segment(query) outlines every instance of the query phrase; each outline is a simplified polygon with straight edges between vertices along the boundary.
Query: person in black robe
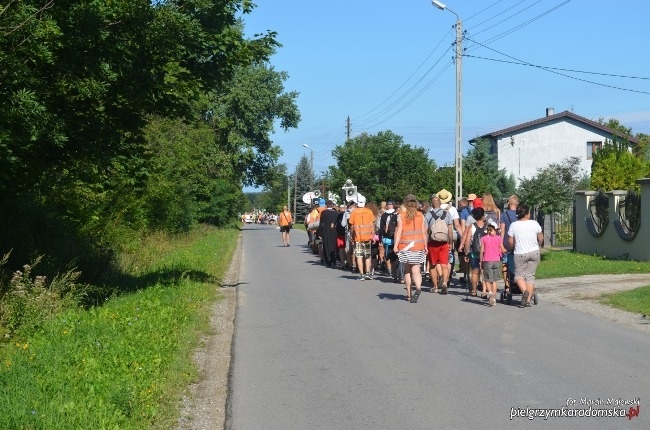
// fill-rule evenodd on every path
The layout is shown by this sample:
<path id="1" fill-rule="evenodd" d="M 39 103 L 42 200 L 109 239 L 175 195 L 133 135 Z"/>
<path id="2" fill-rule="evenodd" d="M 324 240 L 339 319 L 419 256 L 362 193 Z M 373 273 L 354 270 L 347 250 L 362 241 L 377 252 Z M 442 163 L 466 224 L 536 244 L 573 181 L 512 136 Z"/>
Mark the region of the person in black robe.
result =
<path id="1" fill-rule="evenodd" d="M 329 200 L 326 203 L 326 209 L 321 212 L 320 217 L 320 222 L 318 230 L 318 235 L 322 240 L 324 260 L 327 267 L 334 267 L 337 259 L 337 241 L 336 243 L 337 233 L 336 224 L 338 212 L 334 207 L 335 205 L 333 201 Z"/>

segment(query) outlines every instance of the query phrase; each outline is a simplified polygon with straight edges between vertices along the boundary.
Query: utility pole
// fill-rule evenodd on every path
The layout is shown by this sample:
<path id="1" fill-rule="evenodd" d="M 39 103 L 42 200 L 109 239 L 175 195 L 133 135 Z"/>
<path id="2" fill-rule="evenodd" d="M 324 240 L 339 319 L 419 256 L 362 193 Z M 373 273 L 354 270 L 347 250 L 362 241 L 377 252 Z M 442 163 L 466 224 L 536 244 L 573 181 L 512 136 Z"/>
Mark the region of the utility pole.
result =
<path id="1" fill-rule="evenodd" d="M 287 177 L 287 208 L 290 208 L 290 178 L 288 174 Z"/>
<path id="2" fill-rule="evenodd" d="M 349 140 L 351 136 L 351 123 L 349 115 L 347 118 L 347 139 Z"/>
<path id="3" fill-rule="evenodd" d="M 324 180 L 325 179 L 321 179 L 321 187 L 320 185 L 321 196 L 325 197 L 326 196 L 325 191 L 331 187 L 325 185 Z"/>
<path id="4" fill-rule="evenodd" d="M 295 223 L 296 213 L 296 207 L 297 203 L 296 199 L 297 181 L 297 174 L 294 174 L 294 195 L 293 210 L 293 214 L 292 216 Z"/>

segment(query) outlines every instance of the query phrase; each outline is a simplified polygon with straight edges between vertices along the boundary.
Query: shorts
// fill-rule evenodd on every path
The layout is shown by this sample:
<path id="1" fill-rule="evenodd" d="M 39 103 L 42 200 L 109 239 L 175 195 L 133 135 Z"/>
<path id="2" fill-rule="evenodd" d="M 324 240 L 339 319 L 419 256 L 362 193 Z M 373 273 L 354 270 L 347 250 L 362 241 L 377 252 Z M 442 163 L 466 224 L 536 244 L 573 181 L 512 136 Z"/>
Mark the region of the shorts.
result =
<path id="1" fill-rule="evenodd" d="M 370 258 L 371 258 L 371 241 L 368 241 L 364 242 L 357 242 L 355 243 L 354 252 L 355 257 Z"/>
<path id="2" fill-rule="evenodd" d="M 480 258 L 479 254 L 474 252 L 470 252 L 469 257 L 470 268 L 473 270 L 480 269 Z"/>
<path id="3" fill-rule="evenodd" d="M 287 233 L 291 230 L 291 226 L 290 225 L 286 225 L 284 226 L 280 226 L 280 232 L 287 232 Z"/>
<path id="4" fill-rule="evenodd" d="M 520 278 L 524 279 L 526 283 L 530 284 L 534 283 L 536 270 L 541 258 L 540 251 L 539 250 L 522 254 L 514 254 L 515 274 L 515 279 Z"/>
<path id="5" fill-rule="evenodd" d="M 430 264 L 433 265 L 442 264 L 440 265 L 449 264 L 449 244 L 446 242 L 436 242 L 430 241 L 427 245 L 429 260 Z"/>
<path id="6" fill-rule="evenodd" d="M 484 262 L 483 267 L 483 274 L 485 282 L 497 282 L 501 277 L 501 264 L 498 260 L 497 262 Z"/>

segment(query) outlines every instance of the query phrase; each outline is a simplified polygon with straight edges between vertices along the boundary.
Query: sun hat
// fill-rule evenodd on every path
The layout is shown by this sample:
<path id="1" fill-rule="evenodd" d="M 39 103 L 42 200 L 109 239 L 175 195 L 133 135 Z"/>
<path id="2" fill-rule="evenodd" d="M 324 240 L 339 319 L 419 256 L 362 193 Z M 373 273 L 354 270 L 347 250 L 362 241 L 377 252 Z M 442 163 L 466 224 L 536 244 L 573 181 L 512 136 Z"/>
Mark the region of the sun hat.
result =
<path id="1" fill-rule="evenodd" d="M 477 195 L 473 193 L 470 193 L 467 198 L 468 201 L 472 201 L 476 199 L 477 197 Z"/>
<path id="2" fill-rule="evenodd" d="M 443 189 L 434 195 L 440 199 L 441 203 L 447 203 L 452 200 L 453 195 L 447 190 Z"/>

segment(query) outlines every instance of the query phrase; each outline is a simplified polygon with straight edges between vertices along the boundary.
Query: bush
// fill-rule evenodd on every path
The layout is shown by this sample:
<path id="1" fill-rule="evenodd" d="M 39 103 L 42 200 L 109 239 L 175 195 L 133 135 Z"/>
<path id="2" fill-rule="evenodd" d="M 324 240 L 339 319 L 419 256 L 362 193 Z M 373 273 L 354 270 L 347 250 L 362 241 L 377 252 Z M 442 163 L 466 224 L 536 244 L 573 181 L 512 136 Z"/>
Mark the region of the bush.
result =
<path id="1" fill-rule="evenodd" d="M 25 264 L 22 271 L 16 270 L 6 281 L 7 275 L 3 273 L 0 291 L 0 340 L 9 340 L 18 333 L 21 337 L 28 336 L 36 332 L 46 320 L 65 309 L 76 305 L 79 298 L 77 282 L 80 272 L 69 271 L 62 275 L 57 275 L 48 285 L 46 276 L 39 275 L 33 277 L 32 273 L 35 266 L 40 262 L 42 257 L 38 257 L 32 264 Z M 0 271 L 4 267 L 10 255 L 6 253 L 0 261 Z"/>

